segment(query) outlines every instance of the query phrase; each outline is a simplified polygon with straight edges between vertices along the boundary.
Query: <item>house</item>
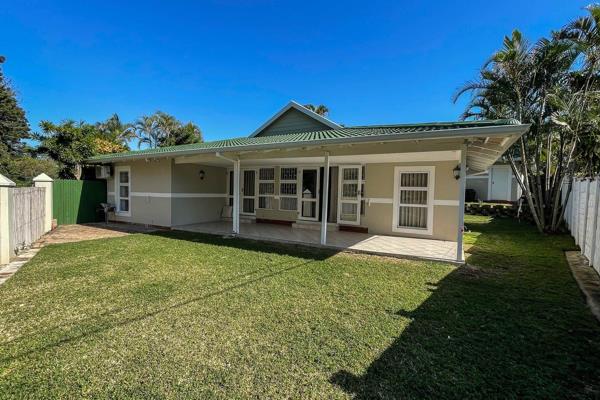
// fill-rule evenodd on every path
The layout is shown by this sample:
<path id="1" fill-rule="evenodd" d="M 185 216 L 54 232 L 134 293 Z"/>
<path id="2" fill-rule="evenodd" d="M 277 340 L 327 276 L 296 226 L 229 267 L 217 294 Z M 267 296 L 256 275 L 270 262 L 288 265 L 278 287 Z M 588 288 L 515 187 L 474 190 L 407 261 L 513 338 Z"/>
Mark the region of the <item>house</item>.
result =
<path id="1" fill-rule="evenodd" d="M 110 166 L 111 173 L 107 180 L 108 201 L 117 207 L 113 220 L 117 221 L 264 238 L 271 237 L 284 240 L 352 248 L 353 243 L 361 243 L 363 250 L 379 240 L 389 240 L 381 246 L 395 248 L 399 254 L 463 260 L 462 229 L 466 175 L 488 170 L 509 147 L 527 130 L 528 126 L 512 120 L 476 121 L 389 125 L 343 126 L 313 112 L 294 102 L 290 102 L 247 137 L 97 156 L 87 160 L 92 164 Z M 441 249 L 432 255 L 420 254 L 430 248 Z"/>
<path id="2" fill-rule="evenodd" d="M 505 162 L 497 162 L 485 171 L 473 174 L 468 174 L 466 185 L 467 190 L 466 197 L 466 201 L 507 202 L 517 202 L 522 195 L 522 190 L 509 164 Z"/>

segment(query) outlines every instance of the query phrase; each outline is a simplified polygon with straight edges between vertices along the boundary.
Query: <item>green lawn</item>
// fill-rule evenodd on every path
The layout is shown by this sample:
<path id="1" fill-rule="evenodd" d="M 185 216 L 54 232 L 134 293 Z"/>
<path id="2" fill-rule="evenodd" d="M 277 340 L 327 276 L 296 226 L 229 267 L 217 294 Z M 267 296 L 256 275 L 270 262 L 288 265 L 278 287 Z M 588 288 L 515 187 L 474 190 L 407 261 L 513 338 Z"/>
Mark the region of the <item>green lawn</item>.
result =
<path id="1" fill-rule="evenodd" d="M 569 236 L 541 237 L 531 228 L 512 221 L 470 216 L 468 222 L 469 262 L 479 268 L 459 268 L 441 263 L 408 261 L 342 254 L 186 233 L 138 234 L 120 238 L 48 246 L 0 288 L 0 398 L 114 397 L 123 398 L 277 398 L 281 397 L 304 398 L 496 398 L 591 398 L 600 396 L 600 326 L 587 310 L 566 265 L 562 250 L 574 247 Z"/>

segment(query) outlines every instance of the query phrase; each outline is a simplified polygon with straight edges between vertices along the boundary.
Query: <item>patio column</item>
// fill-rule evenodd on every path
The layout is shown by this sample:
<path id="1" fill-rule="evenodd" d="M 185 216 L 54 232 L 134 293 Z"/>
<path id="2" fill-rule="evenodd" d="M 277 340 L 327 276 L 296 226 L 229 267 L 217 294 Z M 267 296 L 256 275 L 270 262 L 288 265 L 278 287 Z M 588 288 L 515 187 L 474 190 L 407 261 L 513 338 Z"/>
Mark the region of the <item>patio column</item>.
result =
<path id="1" fill-rule="evenodd" d="M 239 199 L 240 195 L 240 160 L 236 159 L 234 162 L 234 170 L 233 177 L 234 181 L 233 194 L 233 213 L 232 217 L 233 223 L 233 234 L 240 234 L 240 213 L 239 211 L 240 203 Z"/>
<path id="2" fill-rule="evenodd" d="M 464 262 L 463 251 L 463 240 L 464 220 L 465 200 L 466 180 L 467 164 L 466 160 L 467 154 L 467 145 L 463 145 L 461 149 L 460 171 L 459 184 L 459 198 L 458 221 L 457 244 L 457 258 L 456 258 L 458 262 Z"/>
<path id="3" fill-rule="evenodd" d="M 325 246 L 327 238 L 327 222 L 329 187 L 329 170 L 330 166 L 329 157 L 329 153 L 326 153 L 325 157 L 324 168 L 324 175 L 323 188 L 324 192 L 322 198 L 322 216 L 321 227 L 320 244 Z"/>

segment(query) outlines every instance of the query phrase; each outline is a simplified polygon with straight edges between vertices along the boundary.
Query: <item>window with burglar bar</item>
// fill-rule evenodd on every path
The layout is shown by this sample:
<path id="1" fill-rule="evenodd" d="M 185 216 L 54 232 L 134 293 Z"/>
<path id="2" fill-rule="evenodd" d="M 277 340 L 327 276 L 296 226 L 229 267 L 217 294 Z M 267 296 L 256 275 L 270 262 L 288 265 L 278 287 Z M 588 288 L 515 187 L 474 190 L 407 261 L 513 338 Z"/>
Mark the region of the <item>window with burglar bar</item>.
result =
<path id="1" fill-rule="evenodd" d="M 259 168 L 259 194 L 258 209 L 273 209 L 273 202 L 275 191 L 275 187 L 274 176 L 275 172 L 274 168 Z"/>
<path id="2" fill-rule="evenodd" d="M 396 206 L 395 215 L 394 228 L 399 230 L 406 229 L 418 231 L 420 230 L 431 231 L 431 217 L 433 200 L 431 190 L 432 182 L 432 171 L 400 170 L 397 174 L 396 179 L 395 208 Z"/>
<path id="3" fill-rule="evenodd" d="M 293 167 L 283 167 L 280 169 L 279 206 L 279 210 L 297 211 L 298 206 L 297 187 L 297 168 Z"/>

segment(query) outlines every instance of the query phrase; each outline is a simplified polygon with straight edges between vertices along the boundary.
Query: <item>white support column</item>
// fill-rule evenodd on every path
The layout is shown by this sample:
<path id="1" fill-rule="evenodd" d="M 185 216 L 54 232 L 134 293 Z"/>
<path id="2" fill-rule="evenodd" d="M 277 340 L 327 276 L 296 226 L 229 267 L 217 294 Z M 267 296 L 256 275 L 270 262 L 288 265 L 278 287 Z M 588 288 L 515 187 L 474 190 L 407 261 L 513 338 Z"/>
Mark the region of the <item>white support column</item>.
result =
<path id="1" fill-rule="evenodd" d="M 53 179 L 43 173 L 33 178 L 34 186 L 37 187 L 41 187 L 45 188 L 45 205 L 44 228 L 44 233 L 48 232 L 52 229 L 53 209 Z"/>
<path id="2" fill-rule="evenodd" d="M 587 245 L 587 227 L 588 221 L 589 201 L 591 185 L 591 179 L 586 179 L 582 182 L 586 182 L 586 193 L 584 210 L 583 227 L 582 231 L 583 235 L 580 245 L 582 254 L 585 254 Z"/>
<path id="3" fill-rule="evenodd" d="M 320 244 L 325 246 L 327 238 L 327 215 L 328 211 L 329 191 L 329 172 L 330 166 L 329 157 L 329 153 L 325 154 L 324 171 L 323 190 L 324 192 L 322 198 L 322 214 L 321 229 Z"/>
<path id="4" fill-rule="evenodd" d="M 234 171 L 233 176 L 234 180 L 233 195 L 233 234 L 240 234 L 240 160 L 236 159 L 234 162 Z"/>
<path id="5" fill-rule="evenodd" d="M 10 262 L 11 249 L 10 242 L 10 220 L 9 197 L 9 188 L 15 186 L 14 182 L 0 174 L 0 265 L 7 264 Z"/>
<path id="6" fill-rule="evenodd" d="M 457 262 L 464 262 L 463 247 L 464 214 L 465 206 L 466 175 L 467 167 L 466 156 L 467 158 L 467 146 L 463 144 L 461 151 L 460 171 L 459 184 L 459 200 L 458 221 L 457 244 Z"/>

